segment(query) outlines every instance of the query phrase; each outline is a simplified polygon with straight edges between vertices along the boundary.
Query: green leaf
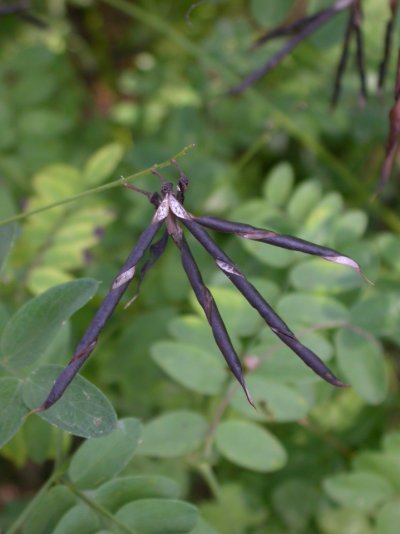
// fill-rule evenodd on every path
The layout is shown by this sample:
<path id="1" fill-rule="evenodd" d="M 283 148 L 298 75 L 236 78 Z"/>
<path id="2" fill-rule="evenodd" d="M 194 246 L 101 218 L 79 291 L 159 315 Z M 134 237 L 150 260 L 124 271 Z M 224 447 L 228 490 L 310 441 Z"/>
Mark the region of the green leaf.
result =
<path id="1" fill-rule="evenodd" d="M 246 378 L 246 383 L 251 395 L 252 399 L 256 406 L 257 410 L 250 406 L 241 390 L 237 390 L 232 400 L 232 406 L 242 414 L 252 419 L 259 420 L 279 422 L 283 422 L 296 421 L 306 416 L 309 406 L 306 400 L 296 390 L 289 386 L 252 374 Z"/>
<path id="2" fill-rule="evenodd" d="M 74 279 L 72 275 L 59 268 L 51 266 L 38 266 L 30 273 L 28 284 L 29 291 L 35 295 L 40 295 L 47 291 L 53 287 L 70 282 Z"/>
<path id="3" fill-rule="evenodd" d="M 392 431 L 384 436 L 383 441 L 383 445 L 384 449 L 390 453 L 398 454 L 400 450 L 400 431 Z"/>
<path id="4" fill-rule="evenodd" d="M 17 225 L 13 223 L 4 226 L 0 226 L 0 271 L 11 249 L 16 238 L 17 232 Z"/>
<path id="5" fill-rule="evenodd" d="M 38 413 L 40 417 L 66 431 L 85 438 L 100 437 L 110 433 L 116 427 L 117 418 L 114 410 L 110 402 L 98 388 L 78 374 L 70 384 L 62 398 L 49 409 Z M 29 408 L 34 409 L 41 405 L 48 394 L 55 380 L 63 369 L 63 366 L 53 365 L 41 367 L 30 374 L 23 387 L 23 398 L 25 403 Z"/>
<path id="6" fill-rule="evenodd" d="M 20 135 L 35 138 L 41 138 L 43 143 L 54 137 L 61 136 L 69 129 L 71 124 L 69 116 L 60 109 L 59 112 L 43 107 L 42 109 L 38 108 L 28 110 L 21 114 L 18 126 L 20 133 Z"/>
<path id="7" fill-rule="evenodd" d="M 342 265 L 335 264 L 321 259 L 315 258 L 303 261 L 295 266 L 290 273 L 290 280 L 292 285 L 297 289 L 303 291 L 311 291 L 321 293 L 341 293 L 361 286 L 364 282 L 360 274 L 351 269 L 347 268 Z"/>
<path id="8" fill-rule="evenodd" d="M 173 319 L 168 324 L 168 330 L 174 338 L 190 345 L 194 345 L 205 350 L 209 353 L 219 355 L 219 351 L 216 345 L 209 325 L 205 317 L 194 315 L 184 315 Z"/>
<path id="9" fill-rule="evenodd" d="M 58 364 L 62 365 L 70 357 L 71 347 L 70 343 L 71 339 L 71 321 L 68 320 L 63 323 L 63 326 L 54 337 L 40 359 L 40 365 L 51 364 Z"/>
<path id="10" fill-rule="evenodd" d="M 152 357 L 157 363 L 169 376 L 180 384 L 196 392 L 208 395 L 215 395 L 220 393 L 227 379 L 227 375 L 222 358 L 218 360 L 215 355 L 211 354 L 199 347 L 179 342 L 170 342 L 166 341 L 154 344 L 151 349 Z"/>
<path id="11" fill-rule="evenodd" d="M 296 532 L 306 532 L 309 521 L 317 510 L 319 495 L 317 489 L 309 482 L 298 479 L 288 479 L 279 484 L 273 492 L 273 504 L 278 513 L 290 530 Z"/>
<path id="12" fill-rule="evenodd" d="M 348 313 L 344 305 L 334 298 L 321 295 L 311 295 L 300 293 L 293 293 L 284 296 L 277 304 L 277 311 L 290 326 L 297 325 L 313 325 L 336 322 L 348 322 Z"/>
<path id="13" fill-rule="evenodd" d="M 88 506 L 83 504 L 79 504 L 68 510 L 57 524 L 56 528 L 54 529 L 53 534 L 70 534 L 79 532 L 79 534 L 91 534 L 101 527 L 101 523 L 99 518 L 95 512 Z"/>
<path id="14" fill-rule="evenodd" d="M 116 517 L 130 528 L 135 529 L 142 534 L 182 534 L 189 533 L 194 527 L 198 519 L 198 513 L 196 508 L 192 504 L 177 500 L 153 499 L 143 499 L 128 504 L 124 506 L 117 512 Z"/>
<path id="15" fill-rule="evenodd" d="M 295 252 L 271 245 L 256 241 L 245 239 L 241 241 L 241 242 L 246 251 L 255 257 L 261 262 L 269 266 L 277 268 L 285 268 L 293 262 L 295 258 Z M 281 218 L 275 218 L 267 219 L 256 226 L 261 226 L 266 229 L 285 234 L 292 234 L 291 227 L 288 227 L 288 223 L 287 218 L 279 217 Z"/>
<path id="16" fill-rule="evenodd" d="M 190 534 L 219 534 L 216 530 L 209 525 L 205 520 L 200 517 L 196 525 L 193 530 L 190 531 Z"/>
<path id="17" fill-rule="evenodd" d="M 283 206 L 290 194 L 293 186 L 294 178 L 294 171 L 292 166 L 286 162 L 282 162 L 274 167 L 269 173 L 263 188 L 264 195 L 270 203 L 276 206 Z"/>
<path id="18" fill-rule="evenodd" d="M 265 525 L 266 517 L 269 513 L 264 506 L 261 510 L 248 506 L 248 497 L 249 495 L 247 487 L 240 483 L 236 478 L 235 482 L 226 483 L 220 486 L 218 497 L 218 501 L 214 500 L 209 500 L 201 504 L 201 513 L 216 529 L 219 534 L 226 534 L 251 532 L 252 528 L 256 525 Z"/>
<path id="19" fill-rule="evenodd" d="M 337 192 L 332 192 L 325 195 L 316 206 L 314 206 L 304 223 L 299 237 L 319 244 L 323 244 L 330 240 L 333 231 L 333 227 L 335 222 L 341 213 L 343 206 L 343 199 Z"/>
<path id="20" fill-rule="evenodd" d="M 114 214 L 98 200 L 90 199 L 81 206 L 62 205 L 54 209 L 40 213 L 29 221 L 29 225 L 25 225 L 17 244 L 16 255 L 20 254 L 23 258 L 37 258 L 29 272 L 26 284 L 29 290 L 37 294 L 49 289 L 51 283 L 57 283 L 64 282 L 71 277 L 71 271 L 84 267 L 85 252 L 98 242 L 100 236 L 96 230 L 99 226 L 104 227 L 114 218 Z M 57 164 L 46 167 L 33 177 L 34 194 L 29 203 L 29 209 L 36 209 L 61 200 L 79 193 L 85 188 L 85 184 L 79 171 L 71 166 Z"/>
<path id="21" fill-rule="evenodd" d="M 376 534 L 398 534 L 398 527 L 400 523 L 400 499 L 398 498 L 385 504 L 378 512 L 376 518 Z"/>
<path id="22" fill-rule="evenodd" d="M 378 506 L 394 495 L 394 490 L 390 483 L 382 477 L 376 474 L 357 472 L 359 473 L 349 473 L 341 474 L 325 479 L 324 484 L 324 488 L 327 494 L 335 501 L 344 506 L 352 507 L 371 512 Z"/>
<path id="23" fill-rule="evenodd" d="M 0 378 L 0 447 L 4 445 L 18 430 L 21 426 L 28 410 L 23 402 L 21 392 L 21 382 L 16 378 L 6 377 L 4 378 Z"/>
<path id="24" fill-rule="evenodd" d="M 324 534 L 352 534 L 376 534 L 370 523 L 367 512 L 363 512 L 357 509 L 347 508 L 331 509 L 327 508 L 322 510 L 318 516 L 318 524 L 320 528 L 320 532 Z"/>
<path id="25" fill-rule="evenodd" d="M 25 435 L 22 428 L 21 431 L 16 433 L 1 449 L 1 456 L 11 462 L 15 467 L 19 468 L 23 468 L 28 460 L 28 454 Z"/>
<path id="26" fill-rule="evenodd" d="M 54 534 L 54 528 L 65 513 L 75 505 L 76 499 L 74 495 L 64 486 L 59 485 L 52 488 L 36 503 L 31 515 L 25 525 L 23 531 L 24 534 Z"/>
<path id="27" fill-rule="evenodd" d="M 399 330 L 398 326 L 400 319 L 399 294 L 396 292 L 389 292 L 382 291 L 370 294 L 358 301 L 350 310 L 350 320 L 351 324 L 355 325 L 372 334 L 378 336 L 396 336 L 397 343 L 400 343 L 398 335 Z"/>
<path id="28" fill-rule="evenodd" d="M 301 342 L 315 352 L 325 362 L 329 361 L 332 357 L 333 353 L 333 347 L 320 331 L 302 329 L 297 332 L 297 334 Z M 269 359 L 274 357 L 274 352 L 286 347 L 267 326 L 262 332 L 260 338 L 260 343 L 251 349 L 257 355 L 261 356 L 264 360 L 265 356 Z M 289 354 L 294 354 L 291 350 Z"/>
<path id="29" fill-rule="evenodd" d="M 163 458 L 172 458 L 182 456 L 192 452 L 198 448 L 204 439 L 207 429 L 207 421 L 203 416 L 194 412 L 182 410 L 166 413 L 151 421 L 145 425 L 142 437 L 143 442 L 138 449 L 139 454 Z"/>
<path id="30" fill-rule="evenodd" d="M 0 303 L 0 339 L 7 323 L 10 317 L 10 314 L 8 309 L 4 304 Z"/>
<path id="31" fill-rule="evenodd" d="M 211 286 L 210 289 L 218 305 L 221 314 L 229 332 L 233 332 L 238 336 L 251 336 L 256 332 L 259 326 L 260 322 L 259 316 L 257 312 L 251 308 L 247 302 L 238 291 L 229 287 L 223 287 Z"/>
<path id="32" fill-rule="evenodd" d="M 314 407 L 312 413 L 312 418 L 319 428 L 325 432 L 331 432 L 337 434 L 344 432 L 350 431 L 356 427 L 358 421 L 362 420 L 362 413 L 365 408 L 365 403 L 356 393 L 352 388 L 341 389 L 340 391 L 334 390 L 328 384 L 320 382 L 318 388 L 315 392 L 319 401 Z"/>
<path id="33" fill-rule="evenodd" d="M 345 380 L 349 382 L 356 392 L 367 402 L 373 404 L 377 404 L 383 401 L 387 395 L 388 381 L 382 351 L 380 345 L 366 333 L 365 336 L 347 329 L 342 329 L 336 333 L 335 338 L 338 362 Z"/>
<path id="34" fill-rule="evenodd" d="M 321 182 L 314 180 L 310 180 L 299 185 L 295 190 L 289 201 L 287 210 L 291 218 L 296 221 L 299 222 L 303 221 L 308 215 L 312 208 L 314 208 L 320 201 L 322 194 Z"/>
<path id="35" fill-rule="evenodd" d="M 97 504 L 101 505 L 113 513 L 129 502 L 141 499 L 154 498 L 175 499 L 180 496 L 180 490 L 176 481 L 165 477 L 153 475 L 144 475 L 140 476 L 129 476 L 116 478 L 105 483 L 98 488 L 93 497 Z"/>
<path id="36" fill-rule="evenodd" d="M 52 460 L 59 457 L 60 454 L 68 455 L 72 439 L 71 435 L 65 432 L 61 433 L 57 428 L 49 424 L 44 420 L 38 417 L 29 417 L 25 422 L 22 431 L 27 452 L 28 458 L 37 464 L 43 463 L 47 460 Z"/>
<path id="37" fill-rule="evenodd" d="M 265 329 L 262 337 L 264 342 L 252 348 L 252 354 L 258 357 L 260 362 L 256 372 L 264 375 L 268 378 L 273 377 L 274 381 L 285 382 L 299 382 L 312 383 L 319 382 L 320 378 L 307 367 L 298 356 L 285 345 L 269 330 Z M 315 352 L 323 361 L 327 361 L 331 358 L 333 350 L 330 344 L 319 334 L 315 332 L 310 332 L 304 333 L 300 330 L 297 334 L 301 342 Z"/>
<path id="38" fill-rule="evenodd" d="M 400 270 L 400 238 L 397 236 L 387 232 L 379 233 L 376 240 L 377 242 L 377 246 L 380 254 L 387 264 L 397 270 Z"/>
<path id="39" fill-rule="evenodd" d="M 260 357 L 260 364 L 256 372 L 263 375 L 267 378 L 272 377 L 275 381 L 285 383 L 290 382 L 295 383 L 299 382 L 314 383 L 319 381 L 318 377 L 305 365 L 298 356 L 285 346 L 278 340 L 274 345 L 259 345 L 252 350 L 252 353 Z"/>
<path id="40" fill-rule="evenodd" d="M 294 4 L 294 0 L 264 1 L 266 0 L 251 0 L 250 6 L 252 15 L 256 22 L 269 28 L 270 28 L 280 23 L 283 19 L 289 15 L 291 9 Z"/>
<path id="41" fill-rule="evenodd" d="M 367 227 L 368 221 L 367 215 L 362 211 L 358 210 L 349 211 L 336 220 L 333 229 L 332 239 L 335 247 L 340 248 L 350 243 L 352 243 L 360 239 L 363 235 Z"/>
<path id="42" fill-rule="evenodd" d="M 89 186 L 94 186 L 99 184 L 109 177 L 112 174 L 122 158 L 124 151 L 123 147 L 117 143 L 111 143 L 106 145 L 93 154 L 87 162 L 83 172 L 84 181 Z"/>
<path id="43" fill-rule="evenodd" d="M 314 47 L 322 53 L 329 53 L 326 49 L 335 45 L 338 43 L 345 31 L 345 26 L 347 22 L 346 10 L 341 10 L 336 16 L 331 18 L 329 21 L 316 31 L 310 35 L 309 40 L 310 45 Z M 324 3 L 326 7 L 333 5 L 324 2 Z M 370 116 L 372 121 L 373 115 L 372 113 Z M 322 2 L 318 2 L 320 6 Z"/>
<path id="44" fill-rule="evenodd" d="M 400 491 L 400 458 L 397 452 L 389 452 L 361 451 L 355 458 L 353 464 L 353 468 L 358 471 L 375 473 L 389 481 L 398 492 Z"/>
<path id="45" fill-rule="evenodd" d="M 89 440 L 83 443 L 75 453 L 72 458 L 68 472 L 71 481 L 79 488 L 92 488 L 96 487 L 115 476 L 126 466 L 133 456 L 137 447 L 142 430 L 142 426 L 139 420 L 130 418 L 118 421 L 116 428 L 108 435 L 100 438 Z"/>
<path id="46" fill-rule="evenodd" d="M 287 455 L 285 450 L 277 439 L 270 432 L 258 425 L 244 421 L 238 420 L 229 420 L 220 424 L 216 433 L 216 446 L 220 453 L 226 458 L 232 462 L 242 467 L 259 472 L 272 472 L 280 469 L 287 463 Z"/>
<path id="47" fill-rule="evenodd" d="M 84 305 L 95 293 L 98 285 L 97 281 L 90 279 L 80 279 L 50 289 L 43 294 L 31 300 L 21 307 L 8 322 L 4 330 L 1 342 L 1 348 L 6 365 L 16 368 L 27 366 L 35 362 L 47 348 L 64 323 L 73 313 Z"/>
<path id="48" fill-rule="evenodd" d="M 302 343 L 308 347 L 316 353 L 325 362 L 330 360 L 333 356 L 334 349 L 331 344 L 324 336 L 321 332 L 315 331 L 306 331 L 297 332 L 297 333 Z"/>

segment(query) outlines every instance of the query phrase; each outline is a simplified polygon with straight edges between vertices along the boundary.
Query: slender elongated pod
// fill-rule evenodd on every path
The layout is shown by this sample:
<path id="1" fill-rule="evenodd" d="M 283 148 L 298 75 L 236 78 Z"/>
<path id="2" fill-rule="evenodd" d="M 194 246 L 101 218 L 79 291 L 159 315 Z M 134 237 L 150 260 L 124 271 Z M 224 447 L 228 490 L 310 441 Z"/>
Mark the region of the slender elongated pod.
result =
<path id="1" fill-rule="evenodd" d="M 313 370 L 318 375 L 326 381 L 331 384 L 338 387 L 343 387 L 347 385 L 340 381 L 315 353 L 303 345 L 296 337 L 286 324 L 264 299 L 257 290 L 244 276 L 233 263 L 229 257 L 221 250 L 203 228 L 193 220 L 187 219 L 182 219 L 183 223 L 193 235 L 214 259 L 222 271 L 238 289 L 250 304 L 254 307 L 276 335 L 303 360 L 303 362 Z"/>
<path id="2" fill-rule="evenodd" d="M 153 222 L 143 231 L 131 253 L 116 277 L 109 292 L 104 299 L 92 320 L 88 328 L 76 348 L 74 355 L 68 365 L 60 374 L 56 380 L 49 394 L 41 406 L 34 410 L 37 412 L 45 410 L 51 407 L 63 394 L 70 383 L 91 354 L 96 345 L 98 336 L 103 328 L 134 277 L 136 265 L 142 258 L 163 222 Z"/>

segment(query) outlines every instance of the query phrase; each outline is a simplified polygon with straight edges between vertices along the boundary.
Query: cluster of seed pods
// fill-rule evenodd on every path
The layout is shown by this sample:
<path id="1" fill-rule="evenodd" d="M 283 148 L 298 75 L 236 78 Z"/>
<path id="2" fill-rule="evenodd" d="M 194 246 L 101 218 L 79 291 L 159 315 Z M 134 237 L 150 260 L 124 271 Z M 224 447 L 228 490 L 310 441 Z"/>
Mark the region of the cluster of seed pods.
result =
<path id="1" fill-rule="evenodd" d="M 242 238 L 254 240 L 284 248 L 318 256 L 328 261 L 344 265 L 361 273 L 360 266 L 354 260 L 332 249 L 314 244 L 304 240 L 243 224 L 210 217 L 197 217 L 188 212 L 183 206 L 185 192 L 189 183 L 187 177 L 182 173 L 175 193 L 171 183 L 163 182 L 161 194 L 144 192 L 133 186 L 126 186 L 146 195 L 156 210 L 149 226 L 143 231 L 131 253 L 115 279 L 110 289 L 77 347 L 74 355 L 68 365 L 59 375 L 46 399 L 35 411 L 42 411 L 51 407 L 64 393 L 68 386 L 90 355 L 95 347 L 98 337 L 122 296 L 135 276 L 136 267 L 148 249 L 150 258 L 143 264 L 138 276 L 140 285 L 147 271 L 163 253 L 170 237 L 180 251 L 183 268 L 199 303 L 202 308 L 209 323 L 215 340 L 230 370 L 242 387 L 249 402 L 253 404 L 246 386 L 241 363 L 229 336 L 212 294 L 206 286 L 183 232 L 182 225 L 199 242 L 214 260 L 217 266 L 265 321 L 277 337 L 302 359 L 315 373 L 334 386 L 342 387 L 346 385 L 333 374 L 315 353 L 305 346 L 300 341 L 246 277 L 210 236 L 205 228 L 237 235 Z M 161 238 L 152 245 L 153 239 L 164 224 L 165 230 Z"/>
<path id="2" fill-rule="evenodd" d="M 343 77 L 349 59 L 351 39 L 355 41 L 355 65 L 360 85 L 360 104 L 364 103 L 367 98 L 367 90 L 365 60 L 365 50 L 362 27 L 363 19 L 362 0 L 336 0 L 330 5 L 312 14 L 292 20 L 264 33 L 253 43 L 252 50 L 256 49 L 275 39 L 288 38 L 286 42 L 263 64 L 248 74 L 243 81 L 229 90 L 229 95 L 238 95 L 244 91 L 276 67 L 302 42 L 341 13 L 347 10 L 348 18 L 342 41 L 342 48 L 336 69 L 331 100 L 332 107 L 336 106 L 340 97 Z M 389 16 L 384 34 L 383 53 L 378 69 L 378 81 L 377 86 L 378 92 L 382 93 L 387 75 L 395 28 L 395 21 L 399 5 L 399 0 L 387 0 L 389 9 Z"/>

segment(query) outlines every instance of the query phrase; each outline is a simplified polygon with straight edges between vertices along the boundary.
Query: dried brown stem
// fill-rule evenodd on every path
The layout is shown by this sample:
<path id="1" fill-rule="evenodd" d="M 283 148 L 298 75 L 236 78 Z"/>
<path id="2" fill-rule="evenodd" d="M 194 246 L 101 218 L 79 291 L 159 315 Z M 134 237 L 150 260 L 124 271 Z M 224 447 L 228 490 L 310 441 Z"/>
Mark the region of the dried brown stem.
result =
<path id="1" fill-rule="evenodd" d="M 386 146 L 385 156 L 379 180 L 378 189 L 378 194 L 382 191 L 389 179 L 393 166 L 394 158 L 397 151 L 400 132 L 400 51 L 399 49 L 397 64 L 396 76 L 394 93 L 395 95 L 395 102 L 389 113 L 389 129 Z"/>
<path id="2" fill-rule="evenodd" d="M 393 34 L 395 25 L 395 21 L 399 5 L 398 0 L 389 0 L 390 16 L 386 26 L 384 41 L 383 57 L 379 66 L 378 87 L 378 93 L 382 93 L 383 91 L 388 69 L 390 58 L 393 40 Z"/>
<path id="3" fill-rule="evenodd" d="M 337 0 L 331 7 L 321 11 L 313 16 L 309 17 L 304 26 L 299 25 L 301 29 L 274 54 L 265 64 L 251 72 L 242 82 L 228 91 L 228 95 L 238 95 L 252 85 L 271 70 L 277 66 L 294 48 L 319 28 L 330 20 L 333 16 L 354 4 L 355 0 Z M 281 28 L 280 33 L 285 30 Z"/>

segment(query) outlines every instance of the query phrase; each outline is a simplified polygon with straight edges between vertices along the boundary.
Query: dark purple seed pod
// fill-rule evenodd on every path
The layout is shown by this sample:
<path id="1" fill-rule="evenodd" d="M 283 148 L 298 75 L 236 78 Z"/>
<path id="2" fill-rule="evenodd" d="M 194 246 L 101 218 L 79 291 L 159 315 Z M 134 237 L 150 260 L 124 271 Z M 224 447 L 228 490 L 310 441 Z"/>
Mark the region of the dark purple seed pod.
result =
<path id="1" fill-rule="evenodd" d="M 216 263 L 252 306 L 254 307 L 276 335 L 290 348 L 317 374 L 326 381 L 331 384 L 338 387 L 343 387 L 347 385 L 338 379 L 322 361 L 318 356 L 300 342 L 282 319 L 280 318 L 263 298 L 254 286 L 243 276 L 237 268 L 230 259 L 217 245 L 207 233 L 195 220 L 186 219 L 182 219 L 182 222 L 199 242 L 216 261 Z M 224 268 L 220 267 L 224 264 Z"/>
<path id="2" fill-rule="evenodd" d="M 92 352 L 96 344 L 98 336 L 134 277 L 136 264 L 140 261 L 163 222 L 152 223 L 143 231 L 139 238 L 137 243 L 113 283 L 111 289 L 104 299 L 96 313 L 91 323 L 76 348 L 75 353 L 67 367 L 62 371 L 56 380 L 47 398 L 36 411 L 42 411 L 49 408 L 61 397 L 72 380 L 86 361 Z"/>
<path id="3" fill-rule="evenodd" d="M 321 258 L 331 262 L 348 266 L 361 273 L 361 269 L 358 263 L 351 258 L 346 256 L 335 250 L 309 242 L 305 240 L 288 235 L 282 234 L 240 223 L 227 221 L 212 217 L 193 217 L 193 220 L 201 225 L 218 231 L 235 234 L 243 238 L 258 241 L 287 249 L 301 252 L 321 257 Z"/>

